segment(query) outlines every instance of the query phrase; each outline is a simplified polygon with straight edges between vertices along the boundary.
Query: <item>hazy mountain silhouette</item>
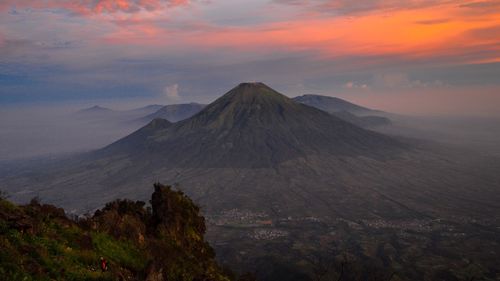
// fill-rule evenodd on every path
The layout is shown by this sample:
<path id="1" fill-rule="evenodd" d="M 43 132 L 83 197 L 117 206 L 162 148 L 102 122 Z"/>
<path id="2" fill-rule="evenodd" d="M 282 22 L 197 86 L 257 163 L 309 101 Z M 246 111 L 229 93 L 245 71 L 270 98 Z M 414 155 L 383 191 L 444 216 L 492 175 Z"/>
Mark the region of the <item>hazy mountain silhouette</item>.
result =
<path id="1" fill-rule="evenodd" d="M 119 119 L 126 120 L 132 118 L 137 118 L 141 116 L 152 114 L 157 111 L 163 107 L 163 105 L 152 104 L 154 105 L 148 105 L 143 107 L 126 110 L 115 110 L 97 105 L 77 111 L 75 114 L 76 117 L 90 119 L 104 119 L 109 118 L 109 121 L 115 121 Z M 154 120 L 153 118 L 148 121 Z"/>
<path id="2" fill-rule="evenodd" d="M 77 111 L 76 114 L 82 115 L 101 114 L 106 114 L 114 112 L 114 111 L 108 108 L 103 107 L 97 105 Z"/>
<path id="3" fill-rule="evenodd" d="M 385 116 L 384 112 L 360 106 L 336 97 L 332 97 L 319 95 L 315 95 L 307 94 L 309 95 L 296 96 L 293 100 L 319 109 L 325 111 L 334 115 L 345 121 L 364 128 L 372 128 L 392 124 L 391 120 Z"/>
<path id="4" fill-rule="evenodd" d="M 141 114 L 151 114 L 159 110 L 165 106 L 163 105 L 156 104 L 153 104 L 142 107 L 133 109 L 127 111 L 136 113 Z"/>
<path id="5" fill-rule="evenodd" d="M 80 110 L 76 112 L 70 117 L 75 118 L 80 121 L 87 122 L 104 126 L 115 126 L 118 128 L 129 128 L 133 130 L 146 123 L 151 121 L 156 118 L 147 119 L 147 122 L 142 121 L 137 123 L 137 120 L 145 116 L 149 116 L 163 107 L 163 105 L 152 104 L 142 107 L 125 110 L 115 110 L 96 105 L 92 107 Z"/>
<path id="6" fill-rule="evenodd" d="M 306 94 L 307 95 L 298 96 L 292 99 L 298 102 L 332 113 L 333 112 L 337 112 L 346 111 L 357 115 L 360 114 L 364 115 L 376 113 L 380 111 L 360 106 L 342 99 L 336 97 L 332 97 L 320 95 Z"/>
<path id="7" fill-rule="evenodd" d="M 153 113 L 139 119 L 141 120 L 139 121 L 147 123 L 157 118 L 165 119 L 171 122 L 177 122 L 188 118 L 194 115 L 203 109 L 207 105 L 195 103 L 189 103 L 187 104 L 176 104 L 163 106 Z"/>

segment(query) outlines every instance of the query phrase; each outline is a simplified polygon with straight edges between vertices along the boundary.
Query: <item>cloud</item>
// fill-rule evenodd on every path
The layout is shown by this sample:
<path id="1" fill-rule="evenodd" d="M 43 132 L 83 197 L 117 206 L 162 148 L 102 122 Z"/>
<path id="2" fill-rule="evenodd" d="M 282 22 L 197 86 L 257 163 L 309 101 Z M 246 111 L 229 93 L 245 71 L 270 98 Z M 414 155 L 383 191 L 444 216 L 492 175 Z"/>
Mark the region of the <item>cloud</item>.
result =
<path id="1" fill-rule="evenodd" d="M 468 31 L 465 35 L 475 39 L 478 40 L 489 40 L 492 42 L 496 42 L 498 41 L 494 39 L 500 34 L 500 24 L 492 26 L 490 26 L 483 28 L 473 29 Z"/>
<path id="2" fill-rule="evenodd" d="M 489 14 L 478 14 L 473 11 L 486 10 L 486 4 L 459 6 L 473 1 L 427 1 L 423 0 L 393 1 L 362 0 L 353 1 L 300 0 L 273 2 L 246 0 L 235 4 L 232 0 L 218 0 L 206 5 L 199 1 L 109 1 L 87 0 L 67 1 L 57 0 L 25 1 L 0 0 L 0 43 L 0 98 L 13 101 L 77 99 L 113 97 L 153 97 L 162 100 L 207 101 L 241 81 L 254 80 L 267 82 L 285 93 L 300 94 L 306 91 L 321 93 L 336 91 L 367 93 L 388 89 L 419 89 L 437 87 L 441 81 L 460 86 L 498 84 L 497 74 L 500 64 L 491 64 L 500 60 L 499 16 L 500 10 L 491 8 Z M 438 70 L 444 67 L 477 65 L 488 61 L 492 66 L 479 66 L 472 71 L 460 68 L 452 72 Z M 233 13 L 240 8 L 250 12 Z M 170 9 L 180 5 L 188 8 Z M 182 84 L 182 97 L 178 95 Z"/>
<path id="3" fill-rule="evenodd" d="M 442 81 L 437 79 L 429 81 L 424 81 L 417 79 L 411 79 L 407 74 L 403 73 L 383 73 L 374 75 L 373 80 L 373 84 L 375 88 L 382 89 L 406 89 L 429 88 L 440 88 L 445 87 L 448 85 Z"/>
<path id="4" fill-rule="evenodd" d="M 364 90 L 369 89 L 369 86 L 367 84 L 352 82 L 354 81 L 350 81 L 346 83 L 343 86 L 344 89 L 360 89 Z"/>
<path id="5" fill-rule="evenodd" d="M 432 19 L 430 20 L 420 20 L 415 22 L 415 23 L 423 25 L 433 25 L 446 23 L 450 21 L 449 19 Z"/>
<path id="6" fill-rule="evenodd" d="M 466 8 L 469 13 L 471 12 L 477 14 L 495 13 L 495 9 L 496 10 L 500 9 L 500 2 L 497 0 L 493 1 L 469 1 L 460 5 L 461 6 L 459 7 Z"/>
<path id="7" fill-rule="evenodd" d="M 350 0 L 321 0 L 317 1 L 301 0 L 275 0 L 274 3 L 299 6 L 304 9 L 321 13 L 329 13 L 349 15 L 354 15 L 366 13 L 385 11 L 393 11 L 415 9 L 433 6 L 438 6 L 444 3 L 450 2 L 446 0 L 422 0 L 418 1 L 412 0 L 408 1 L 392 0 L 358 0 L 354 1 Z"/>
<path id="8" fill-rule="evenodd" d="M 4 0 L 0 2 L 0 11 L 12 9 L 23 9 L 27 8 L 38 9 L 63 9 L 79 15 L 113 13 L 123 12 L 124 13 L 136 13 L 144 10 L 147 11 L 153 11 L 178 6 L 187 5 L 190 0 L 82 0 L 78 1 L 68 0 L 48 0 L 44 1 L 22 0 Z"/>
<path id="9" fill-rule="evenodd" d="M 179 86 L 176 82 L 176 84 L 169 85 L 165 87 L 163 91 L 164 93 L 170 101 L 176 101 L 180 100 L 179 90 Z"/>

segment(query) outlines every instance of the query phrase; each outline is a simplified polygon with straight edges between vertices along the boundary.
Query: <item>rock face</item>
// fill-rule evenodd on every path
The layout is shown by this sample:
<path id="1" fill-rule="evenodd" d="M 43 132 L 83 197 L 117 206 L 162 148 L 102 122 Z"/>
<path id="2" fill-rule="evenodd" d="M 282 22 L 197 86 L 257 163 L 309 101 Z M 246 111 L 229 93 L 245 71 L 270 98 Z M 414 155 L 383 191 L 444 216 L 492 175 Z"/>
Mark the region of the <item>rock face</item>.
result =
<path id="1" fill-rule="evenodd" d="M 338 156 L 353 156 L 360 155 L 378 157 L 390 151 L 404 148 L 403 144 L 392 138 L 363 129 L 320 110 L 295 102 L 262 83 L 242 83 L 192 117 L 169 126 L 163 126 L 155 130 L 153 123 L 133 134 L 105 148 L 102 152 L 127 154 L 133 157 L 143 157 L 147 155 L 148 159 L 154 159 L 163 166 L 188 168 L 211 167 L 241 167 L 252 168 L 271 167 L 277 164 L 291 159 L 302 158 L 315 154 Z"/>
<path id="2" fill-rule="evenodd" d="M 64 210 L 34 202 L 26 206 L 15 206 L 0 198 L 0 271 L 7 280 L 49 279 L 62 280 L 149 280 L 153 281 L 176 280 L 200 280 L 225 281 L 229 280 L 215 262 L 213 249 L 204 241 L 205 224 L 197 206 L 181 192 L 173 191 L 170 187 L 156 184 L 151 202 L 153 207 L 145 210 L 143 201 L 117 200 L 107 204 L 102 210 L 98 210 L 92 217 L 77 222 L 67 218 L 64 214 Z M 99 266 L 100 256 L 109 262 L 109 271 L 102 272 Z M 20 276 L 24 278 L 14 279 Z"/>

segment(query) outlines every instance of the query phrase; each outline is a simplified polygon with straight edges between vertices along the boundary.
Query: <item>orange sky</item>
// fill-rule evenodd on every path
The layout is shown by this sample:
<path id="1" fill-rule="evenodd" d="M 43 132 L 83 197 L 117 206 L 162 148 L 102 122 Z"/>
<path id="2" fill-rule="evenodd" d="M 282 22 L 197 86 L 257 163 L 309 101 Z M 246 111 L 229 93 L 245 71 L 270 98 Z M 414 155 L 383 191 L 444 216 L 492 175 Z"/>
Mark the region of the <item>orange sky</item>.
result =
<path id="1" fill-rule="evenodd" d="M 253 24 L 249 26 L 222 26 L 200 20 L 192 23 L 192 29 L 180 30 L 159 26 L 156 20 L 163 15 L 152 12 L 147 14 L 122 16 L 121 21 L 129 24 L 116 27 L 114 31 L 103 35 L 108 42 L 119 44 L 133 44 L 149 46 L 201 46 L 205 48 L 238 48 L 242 50 L 264 50 L 315 51 L 324 56 L 369 55 L 400 55 L 412 59 L 439 56 L 453 56 L 457 58 L 456 63 L 496 62 L 500 60 L 500 21 L 500 9 L 478 13 L 466 11 L 471 9 L 460 5 L 458 1 L 441 3 L 419 8 L 377 9 L 354 15 L 348 14 L 344 15 L 330 16 L 315 12 L 300 14 L 290 19 Z M 478 57 L 469 57 L 468 54 L 477 50 L 490 52 Z"/>
<path id="2" fill-rule="evenodd" d="M 406 1 L 384 0 L 221 0 L 201 1 L 179 0 L 83 0 L 79 1 L 59 0 L 5 0 L 0 2 L 0 58 L 6 64 L 0 70 L 11 82 L 0 85 L 0 91 L 11 96 L 30 96 L 34 86 L 47 92 L 81 90 L 75 97 L 85 98 L 84 90 L 105 94 L 114 93 L 118 96 L 126 90 L 139 89 L 129 95 L 161 96 L 165 87 L 178 85 L 180 96 L 191 100 L 204 94 L 207 81 L 211 84 L 210 96 L 239 81 L 262 80 L 293 95 L 308 92 L 332 94 L 350 92 L 376 103 L 373 93 L 401 92 L 392 107 L 402 104 L 407 92 L 408 100 L 420 97 L 411 93 L 427 91 L 428 106 L 433 105 L 432 93 L 454 90 L 464 106 L 481 87 L 489 87 L 492 97 L 500 83 L 495 76 L 500 69 L 500 0 L 410 0 Z M 482 97 L 483 106 L 489 107 L 493 99 Z M 122 66 L 123 62 L 139 63 L 140 67 Z M 47 75 L 47 69 L 55 72 Z"/>

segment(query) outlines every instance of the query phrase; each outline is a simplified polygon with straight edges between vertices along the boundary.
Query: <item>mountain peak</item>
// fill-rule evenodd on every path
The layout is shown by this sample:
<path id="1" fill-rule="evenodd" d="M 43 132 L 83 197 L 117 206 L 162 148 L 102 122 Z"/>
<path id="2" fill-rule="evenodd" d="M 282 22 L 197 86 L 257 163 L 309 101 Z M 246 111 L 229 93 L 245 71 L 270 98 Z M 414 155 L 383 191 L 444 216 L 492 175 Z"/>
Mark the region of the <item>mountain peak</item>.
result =
<path id="1" fill-rule="evenodd" d="M 236 128 L 240 129 L 253 126 L 262 127 L 269 127 L 273 124 L 286 122 L 296 110 L 300 110 L 301 105 L 295 102 L 261 82 L 254 83 L 242 83 L 238 85 L 221 97 L 206 107 L 193 119 L 184 120 L 187 123 L 192 123 L 187 127 L 201 127 L 225 129 Z"/>
<path id="2" fill-rule="evenodd" d="M 110 113 L 114 111 L 108 108 L 102 107 L 98 105 L 94 105 L 94 106 L 80 110 L 76 113 L 81 114 L 91 114 Z"/>
<path id="3" fill-rule="evenodd" d="M 86 110 L 110 110 L 110 109 L 103 107 L 102 107 L 98 105 L 95 105 L 91 107 Z"/>
<path id="4" fill-rule="evenodd" d="M 241 82 L 238 86 L 238 87 L 240 86 L 257 87 L 263 86 L 267 87 L 269 87 L 262 82 L 254 81 L 250 82 Z"/>
<path id="5" fill-rule="evenodd" d="M 241 83 L 228 92 L 225 96 L 229 97 L 238 96 L 266 96 L 284 96 L 280 94 L 265 84 L 261 82 L 245 82 Z"/>

